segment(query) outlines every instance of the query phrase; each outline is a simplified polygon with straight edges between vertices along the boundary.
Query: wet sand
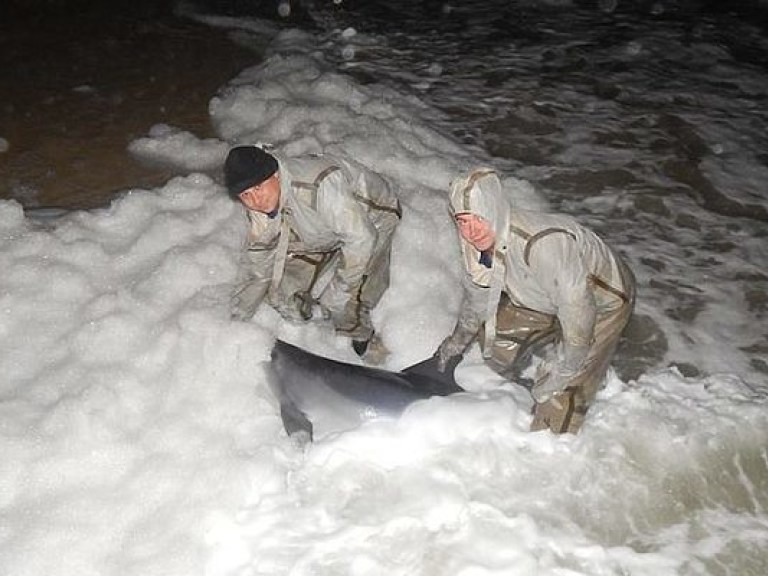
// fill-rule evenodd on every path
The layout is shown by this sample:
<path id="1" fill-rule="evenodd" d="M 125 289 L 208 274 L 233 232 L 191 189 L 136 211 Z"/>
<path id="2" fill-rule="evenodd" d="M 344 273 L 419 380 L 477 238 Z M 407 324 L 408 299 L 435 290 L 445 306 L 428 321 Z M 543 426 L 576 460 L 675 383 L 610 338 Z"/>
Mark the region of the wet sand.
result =
<path id="1" fill-rule="evenodd" d="M 258 62 L 258 55 L 232 43 L 223 32 L 168 14 L 113 14 L 103 8 L 75 16 L 53 12 L 46 15 L 5 17 L 0 25 L 0 199 L 15 199 L 25 206 L 92 207 L 105 204 L 120 190 L 158 186 L 173 175 L 167 168 L 145 165 L 127 153 L 127 145 L 158 123 L 170 124 L 203 137 L 212 136 L 207 107 L 216 90 L 243 69 Z"/>

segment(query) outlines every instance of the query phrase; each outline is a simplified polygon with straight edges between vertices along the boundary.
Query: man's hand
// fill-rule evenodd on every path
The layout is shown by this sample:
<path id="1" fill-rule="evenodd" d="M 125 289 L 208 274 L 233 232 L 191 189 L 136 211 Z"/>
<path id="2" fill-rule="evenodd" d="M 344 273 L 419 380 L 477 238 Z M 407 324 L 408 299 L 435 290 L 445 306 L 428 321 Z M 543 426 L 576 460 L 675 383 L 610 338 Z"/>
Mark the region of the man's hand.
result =
<path id="1" fill-rule="evenodd" d="M 332 321 L 337 332 L 346 333 L 352 333 L 360 327 L 360 320 L 358 312 L 359 308 L 359 303 L 350 300 L 340 309 L 332 309 L 321 303 L 320 307 L 323 317 Z"/>
<path id="2" fill-rule="evenodd" d="M 466 344 L 457 340 L 456 338 L 449 336 L 441 343 L 434 355 L 437 359 L 437 367 L 440 372 L 445 372 L 447 366 L 451 359 L 462 354 L 466 346 Z"/>
<path id="3" fill-rule="evenodd" d="M 259 303 L 248 305 L 245 304 L 240 296 L 236 295 L 230 299 L 230 319 L 236 321 L 249 321 L 254 315 Z"/>
<path id="4" fill-rule="evenodd" d="M 310 296 L 308 300 L 303 295 L 307 293 L 296 293 L 286 298 L 282 298 L 275 306 L 277 310 L 283 318 L 291 321 L 298 322 L 307 321 L 312 318 L 312 301 Z"/>
<path id="5" fill-rule="evenodd" d="M 298 292 L 293 295 L 293 299 L 295 303 L 300 316 L 305 322 L 311 319 L 313 315 L 313 311 L 312 309 L 315 302 L 310 293 L 306 291 Z"/>
<path id="6" fill-rule="evenodd" d="M 531 391 L 532 396 L 537 403 L 541 404 L 567 388 L 576 373 L 575 371 L 564 369 L 557 361 L 545 360 L 538 366 L 536 381 Z"/>

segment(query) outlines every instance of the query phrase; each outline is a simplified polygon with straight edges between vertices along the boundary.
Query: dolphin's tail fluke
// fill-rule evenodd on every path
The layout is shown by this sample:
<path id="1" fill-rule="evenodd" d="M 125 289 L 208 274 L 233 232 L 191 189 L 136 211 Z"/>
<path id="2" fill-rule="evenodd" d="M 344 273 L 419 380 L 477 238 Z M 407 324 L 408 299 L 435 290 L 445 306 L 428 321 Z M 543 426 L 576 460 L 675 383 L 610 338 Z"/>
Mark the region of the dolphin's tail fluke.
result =
<path id="1" fill-rule="evenodd" d="M 466 391 L 455 382 L 454 372 L 456 367 L 462 358 L 459 354 L 448 361 L 444 371 L 440 371 L 438 367 L 438 358 L 434 356 L 403 370 L 402 373 L 406 375 L 407 380 L 413 384 L 415 388 L 430 395 L 444 396 L 459 392 Z"/>
<path id="2" fill-rule="evenodd" d="M 300 410 L 291 402 L 281 402 L 280 411 L 281 418 L 286 432 L 290 437 L 297 433 L 304 432 L 312 442 L 313 438 L 313 426 L 311 422 L 304 413 Z"/>

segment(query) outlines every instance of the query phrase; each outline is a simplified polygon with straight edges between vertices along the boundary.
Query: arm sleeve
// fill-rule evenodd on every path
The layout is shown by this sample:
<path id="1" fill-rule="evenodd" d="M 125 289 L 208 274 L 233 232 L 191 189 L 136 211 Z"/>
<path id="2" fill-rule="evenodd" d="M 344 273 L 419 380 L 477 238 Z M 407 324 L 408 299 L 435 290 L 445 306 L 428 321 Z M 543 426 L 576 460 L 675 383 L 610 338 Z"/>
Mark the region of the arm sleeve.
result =
<path id="1" fill-rule="evenodd" d="M 450 358 L 463 353 L 477 335 L 483 322 L 483 315 L 485 302 L 488 295 L 488 289 L 474 284 L 468 277 L 463 280 L 462 300 L 460 306 L 458 319 L 453 331 L 449 336 L 445 338 L 438 349 L 437 353 L 441 360 L 446 361 Z"/>
<path id="2" fill-rule="evenodd" d="M 530 268 L 544 290 L 549 296 L 556 310 L 556 314 L 562 328 L 563 338 L 558 351 L 555 369 L 563 373 L 572 373 L 581 368 L 592 343 L 597 314 L 597 310 L 593 293 L 589 285 L 589 271 L 582 259 L 577 242 L 569 234 L 559 233 L 541 238 L 533 247 L 530 254 Z"/>
<path id="3" fill-rule="evenodd" d="M 230 300 L 230 318 L 243 321 L 251 318 L 268 291 L 272 278 L 277 242 L 276 237 L 264 243 L 259 239 L 247 242 L 241 254 L 238 273 Z"/>
<path id="4" fill-rule="evenodd" d="M 342 172 L 336 171 L 324 179 L 318 190 L 318 210 L 339 238 L 341 257 L 332 279 L 321 299 L 323 305 L 334 315 L 342 314 L 348 304 L 356 297 L 371 260 L 378 233 L 360 203 L 355 199 Z"/>

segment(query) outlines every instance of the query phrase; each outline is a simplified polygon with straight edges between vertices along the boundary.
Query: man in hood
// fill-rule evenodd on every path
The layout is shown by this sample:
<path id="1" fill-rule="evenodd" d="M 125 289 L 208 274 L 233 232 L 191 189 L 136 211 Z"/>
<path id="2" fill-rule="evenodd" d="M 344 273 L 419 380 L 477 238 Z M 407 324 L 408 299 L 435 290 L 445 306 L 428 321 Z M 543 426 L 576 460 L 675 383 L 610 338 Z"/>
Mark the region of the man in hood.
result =
<path id="1" fill-rule="evenodd" d="M 535 403 L 531 430 L 548 428 L 557 433 L 578 431 L 607 371 L 621 333 L 629 320 L 634 305 L 635 281 L 631 270 L 598 236 L 568 216 L 533 212 L 512 207 L 496 173 L 490 169 L 479 169 L 454 181 L 451 190 L 450 207 L 457 226 L 466 274 L 463 303 L 454 332 L 442 342 L 437 354 L 440 367 L 459 354 L 478 336 L 484 357 L 490 366 L 506 377 L 516 377 L 532 351 L 542 351 L 548 344 L 549 351 L 537 370 L 532 392 Z"/>
<path id="2" fill-rule="evenodd" d="M 388 286 L 392 236 L 401 216 L 400 204 L 384 178 L 349 160 L 320 155 L 281 159 L 257 146 L 238 146 L 230 150 L 224 165 L 225 182 L 229 195 L 244 206 L 247 219 L 247 236 L 242 257 L 241 270 L 231 299 L 231 311 L 233 319 L 246 320 L 253 316 L 258 306 L 265 298 L 286 318 L 305 321 L 311 318 L 315 308 L 332 321 L 338 333 L 351 338 L 355 351 L 373 362 L 381 362 L 386 352 L 379 338 L 375 337 L 370 314 Z"/>

